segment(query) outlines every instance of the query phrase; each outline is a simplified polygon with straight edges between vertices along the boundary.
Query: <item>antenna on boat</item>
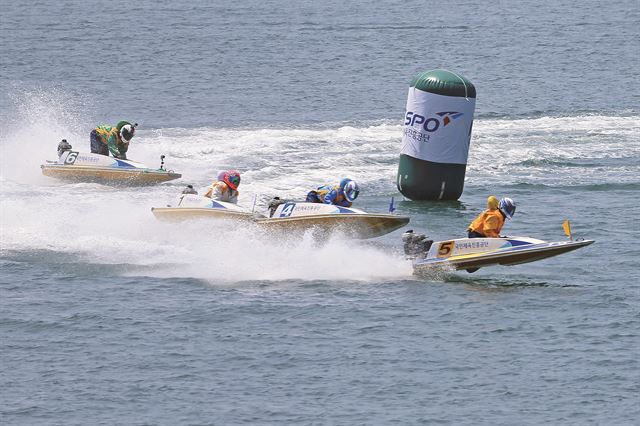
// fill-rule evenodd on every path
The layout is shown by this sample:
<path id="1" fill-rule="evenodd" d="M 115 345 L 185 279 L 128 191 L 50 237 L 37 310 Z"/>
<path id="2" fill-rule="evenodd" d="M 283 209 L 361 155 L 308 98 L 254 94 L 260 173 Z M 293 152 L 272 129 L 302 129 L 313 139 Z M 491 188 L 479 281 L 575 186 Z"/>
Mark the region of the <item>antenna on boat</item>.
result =
<path id="1" fill-rule="evenodd" d="M 160 157 L 161 161 L 160 168 L 160 170 L 165 170 L 164 167 L 164 162 L 165 156 L 163 153 Z"/>
<path id="2" fill-rule="evenodd" d="M 396 209 L 394 206 L 394 197 L 392 197 L 390 202 L 389 209 L 389 213 L 393 213 Z"/>

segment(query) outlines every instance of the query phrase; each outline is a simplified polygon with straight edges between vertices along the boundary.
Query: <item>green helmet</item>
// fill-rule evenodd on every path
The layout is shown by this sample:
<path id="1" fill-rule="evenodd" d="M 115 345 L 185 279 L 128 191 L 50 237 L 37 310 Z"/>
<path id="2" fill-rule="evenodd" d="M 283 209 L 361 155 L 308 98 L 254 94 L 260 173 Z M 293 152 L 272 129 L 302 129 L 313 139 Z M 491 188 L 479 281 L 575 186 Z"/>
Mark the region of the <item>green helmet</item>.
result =
<path id="1" fill-rule="evenodd" d="M 127 121 L 119 121 L 116 127 L 118 131 L 121 131 L 122 127 L 126 125 L 131 125 L 131 123 Z"/>

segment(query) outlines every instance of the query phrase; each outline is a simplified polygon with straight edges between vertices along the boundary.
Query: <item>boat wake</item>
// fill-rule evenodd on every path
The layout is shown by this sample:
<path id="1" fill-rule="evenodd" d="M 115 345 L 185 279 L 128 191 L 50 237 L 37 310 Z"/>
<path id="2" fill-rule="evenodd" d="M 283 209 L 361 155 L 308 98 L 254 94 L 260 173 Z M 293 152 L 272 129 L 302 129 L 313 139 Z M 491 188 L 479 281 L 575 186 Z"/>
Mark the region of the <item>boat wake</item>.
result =
<path id="1" fill-rule="evenodd" d="M 124 264 L 141 267 L 153 266 L 152 272 L 164 276 L 195 276 L 215 281 L 300 279 L 341 280 L 372 280 L 411 276 L 411 264 L 389 251 L 335 237 L 320 247 L 305 237 L 285 242 L 253 228 L 229 224 L 211 228 L 200 223 L 172 226 L 156 222 L 149 208 L 170 204 L 188 183 L 201 192 L 220 169 L 235 168 L 244 173 L 238 204 L 253 208 L 254 200 L 269 199 L 275 195 L 289 199 L 302 199 L 310 189 L 348 176 L 358 181 L 362 191 L 357 207 L 372 211 L 385 210 L 391 196 L 397 196 L 395 181 L 402 126 L 399 119 L 360 123 L 322 123 L 304 126 L 221 128 L 177 128 L 147 129 L 142 122 L 128 154 L 137 161 L 156 165 L 161 154 L 166 154 L 168 167 L 182 172 L 182 179 L 147 188 L 112 188 L 92 183 L 62 183 L 41 175 L 40 164 L 55 155 L 58 142 L 64 137 L 77 149 L 88 150 L 90 128 L 99 122 L 81 102 L 59 93 L 33 93 L 24 95 L 11 117 L 3 117 L 3 131 L 0 135 L 0 186 L 2 225 L 0 231 L 1 249 L 22 252 L 45 250 L 77 256 L 79 261 L 89 264 Z M 502 118 L 479 118 L 475 121 L 466 186 L 486 188 L 514 185 L 578 186 L 596 191 L 620 184 L 633 191 L 637 187 L 640 117 L 575 116 L 512 119 Z M 400 203 L 398 213 L 420 218 L 446 217 L 450 212 L 413 203 Z M 554 166 L 554 173 L 547 173 L 550 165 Z"/>
<path id="2" fill-rule="evenodd" d="M 59 187 L 47 188 L 22 198 L 14 197 L 2 203 L 3 225 L 0 234 L 4 248 L 16 252 L 29 252 L 41 250 L 76 256 L 77 268 L 82 268 L 82 263 L 114 265 L 113 274 L 118 275 L 123 271 L 130 275 L 142 275 L 164 277 L 195 277 L 219 283 L 252 280 L 374 280 L 411 276 L 411 264 L 399 255 L 391 255 L 383 248 L 360 244 L 337 235 L 319 243 L 310 232 L 296 238 L 286 238 L 280 233 L 268 233 L 255 226 L 238 226 L 237 222 L 224 220 L 214 223 L 197 220 L 178 224 L 157 222 L 144 201 L 130 200 L 127 195 L 112 189 L 101 188 L 98 195 L 96 185 L 67 185 L 63 190 L 73 202 L 60 203 Z M 116 265 L 129 265 L 125 269 Z"/>

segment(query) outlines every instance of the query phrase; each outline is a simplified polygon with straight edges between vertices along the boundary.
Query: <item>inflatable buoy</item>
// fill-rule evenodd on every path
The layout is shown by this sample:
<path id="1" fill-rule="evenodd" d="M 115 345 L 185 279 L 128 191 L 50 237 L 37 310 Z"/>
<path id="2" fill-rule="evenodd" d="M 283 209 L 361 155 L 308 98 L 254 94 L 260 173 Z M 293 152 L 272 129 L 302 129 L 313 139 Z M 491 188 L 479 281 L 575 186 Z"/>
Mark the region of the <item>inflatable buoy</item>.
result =
<path id="1" fill-rule="evenodd" d="M 398 190 L 409 200 L 457 200 L 462 194 L 475 107 L 476 91 L 472 83 L 461 75 L 445 70 L 433 70 L 417 74 L 411 82 L 407 100 L 401 149 L 397 179 Z"/>

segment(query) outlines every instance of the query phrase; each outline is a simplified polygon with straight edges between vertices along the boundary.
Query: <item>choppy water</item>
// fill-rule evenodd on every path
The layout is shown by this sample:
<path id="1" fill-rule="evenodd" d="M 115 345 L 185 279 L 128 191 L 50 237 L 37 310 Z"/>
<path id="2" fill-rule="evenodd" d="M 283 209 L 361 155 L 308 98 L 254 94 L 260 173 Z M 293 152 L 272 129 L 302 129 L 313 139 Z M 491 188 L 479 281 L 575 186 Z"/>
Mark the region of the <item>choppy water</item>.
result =
<path id="1" fill-rule="evenodd" d="M 612 4 L 557 2 L 552 5 L 484 5 L 473 0 L 448 7 L 397 2 L 362 3 L 260 2 L 196 5 L 185 2 L 102 3 L 69 1 L 58 5 L 1 3 L 0 81 L 1 85 L 0 420 L 5 424 L 634 424 L 639 416 L 639 249 L 635 242 L 640 210 L 640 117 L 638 90 L 638 7 L 633 1 Z M 217 170 L 231 166 L 243 172 L 240 203 L 260 209 L 270 196 L 299 197 L 314 185 L 349 175 L 362 185 L 359 208 L 383 212 L 393 195 L 407 83 L 416 71 L 445 67 L 464 73 L 479 91 L 465 191 L 459 203 L 399 202 L 398 212 L 412 216 L 411 226 L 439 240 L 460 235 L 491 194 L 516 198 L 519 211 L 504 233 L 562 240 L 561 221 L 570 217 L 576 235 L 597 240 L 591 247 L 539 263 L 481 270 L 474 274 L 441 272 L 425 279 L 412 277 L 410 264 L 400 255 L 399 231 L 373 241 L 355 242 L 336 237 L 319 246 L 310 239 L 291 240 L 228 224 L 215 228 L 198 222 L 178 226 L 155 222 L 149 207 L 170 204 L 187 182 L 204 189 Z M 65 136 L 75 147 L 88 146 L 87 133 L 95 123 L 133 119 L 142 124 L 129 156 L 154 166 L 165 153 L 168 167 L 184 174 L 182 180 L 145 189 L 116 189 L 94 184 L 63 184 L 40 175 L 39 164 L 54 157 L 58 140 Z M 122 11 L 109 26 L 100 14 Z"/>

